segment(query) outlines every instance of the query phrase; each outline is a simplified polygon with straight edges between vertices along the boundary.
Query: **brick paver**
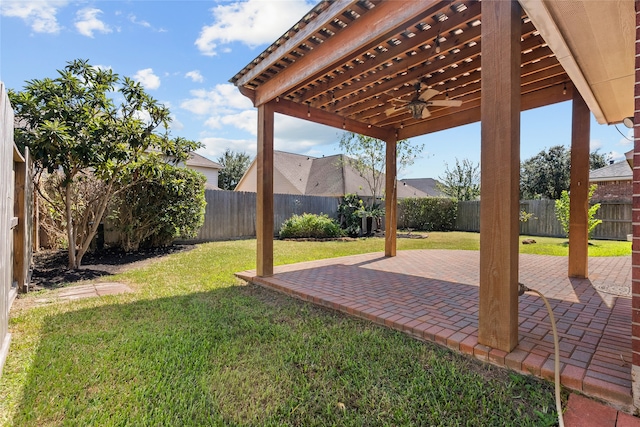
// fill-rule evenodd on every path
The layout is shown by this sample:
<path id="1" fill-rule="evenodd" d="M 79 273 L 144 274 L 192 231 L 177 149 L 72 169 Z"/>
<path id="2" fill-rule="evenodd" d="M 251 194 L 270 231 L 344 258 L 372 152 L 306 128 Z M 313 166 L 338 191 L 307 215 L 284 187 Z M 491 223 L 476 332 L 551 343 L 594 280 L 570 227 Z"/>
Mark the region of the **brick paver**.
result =
<path id="1" fill-rule="evenodd" d="M 404 332 L 421 339 L 435 342 L 485 361 L 549 379 L 553 378 L 553 339 L 548 314 L 542 300 L 532 293 L 519 297 L 519 344 L 512 353 L 504 353 L 477 343 L 479 263 L 479 252 L 448 250 L 399 251 L 397 257 L 387 258 L 377 253 L 315 261 L 276 267 L 272 278 L 255 278 L 255 271 L 237 273 L 241 278 L 323 306 L 342 311 Z M 560 336 L 561 382 L 566 387 L 607 401 L 619 408 L 631 411 L 631 299 L 624 293 L 631 283 L 631 257 L 589 258 L 589 279 L 567 279 L 567 258 L 520 254 L 520 282 L 545 294 L 553 308 Z M 609 293 L 612 289 L 623 296 Z"/>

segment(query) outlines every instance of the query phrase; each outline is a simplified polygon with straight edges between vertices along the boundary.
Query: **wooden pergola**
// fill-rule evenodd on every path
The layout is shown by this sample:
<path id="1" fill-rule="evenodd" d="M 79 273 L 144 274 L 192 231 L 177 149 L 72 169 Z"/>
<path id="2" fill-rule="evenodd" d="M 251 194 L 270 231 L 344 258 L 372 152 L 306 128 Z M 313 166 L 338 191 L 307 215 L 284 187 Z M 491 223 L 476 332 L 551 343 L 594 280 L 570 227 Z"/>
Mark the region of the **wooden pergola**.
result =
<path id="1" fill-rule="evenodd" d="M 481 121 L 481 217 L 479 343 L 510 352 L 518 342 L 518 274 L 520 111 L 569 100 L 573 100 L 569 276 L 587 277 L 587 202 L 589 159 L 590 111 L 600 123 L 618 123 L 633 114 L 635 18 L 634 1 L 629 1 L 467 0 L 437 1 L 433 0 L 339 0 L 319 2 L 308 14 L 230 80 L 258 109 L 257 276 L 273 275 L 273 162 L 274 112 L 385 140 L 386 144 L 386 256 L 396 255 L 396 141 Z M 413 114 L 407 106 L 422 95 L 430 114 Z M 437 105 L 447 104 L 444 100 L 462 101 L 459 107 Z"/>

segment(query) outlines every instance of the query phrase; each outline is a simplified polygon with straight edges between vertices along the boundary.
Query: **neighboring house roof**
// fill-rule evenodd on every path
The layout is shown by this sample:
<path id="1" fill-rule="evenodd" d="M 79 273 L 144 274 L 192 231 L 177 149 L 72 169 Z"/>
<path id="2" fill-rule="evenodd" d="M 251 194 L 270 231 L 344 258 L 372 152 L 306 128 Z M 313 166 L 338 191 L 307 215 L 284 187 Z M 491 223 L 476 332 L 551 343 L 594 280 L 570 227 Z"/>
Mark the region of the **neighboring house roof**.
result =
<path id="1" fill-rule="evenodd" d="M 280 193 L 339 197 L 350 193 L 370 197 L 371 193 L 368 182 L 349 164 L 353 160 L 342 154 L 319 158 L 274 150 L 274 192 Z M 255 176 L 255 158 L 236 188 L 236 191 L 256 191 Z M 397 185 L 398 197 L 427 197 L 428 195 L 420 190 L 409 185 Z M 384 173 L 381 178 L 381 183 L 384 187 Z M 382 196 L 381 192 L 377 195 Z"/>
<path id="2" fill-rule="evenodd" d="M 438 189 L 437 185 L 439 182 L 432 178 L 412 178 L 408 179 L 402 179 L 401 182 L 406 185 L 409 185 L 416 188 L 430 196 L 435 197 L 445 197 L 445 194 Z"/>
<path id="3" fill-rule="evenodd" d="M 201 155 L 191 152 L 189 158 L 186 162 L 186 166 L 197 167 L 201 167 L 215 169 L 219 169 L 217 170 L 223 169 L 223 166 Z"/>
<path id="4" fill-rule="evenodd" d="M 631 181 L 633 177 L 633 172 L 627 161 L 625 160 L 608 165 L 590 172 L 589 177 L 590 182 L 622 181 Z"/>

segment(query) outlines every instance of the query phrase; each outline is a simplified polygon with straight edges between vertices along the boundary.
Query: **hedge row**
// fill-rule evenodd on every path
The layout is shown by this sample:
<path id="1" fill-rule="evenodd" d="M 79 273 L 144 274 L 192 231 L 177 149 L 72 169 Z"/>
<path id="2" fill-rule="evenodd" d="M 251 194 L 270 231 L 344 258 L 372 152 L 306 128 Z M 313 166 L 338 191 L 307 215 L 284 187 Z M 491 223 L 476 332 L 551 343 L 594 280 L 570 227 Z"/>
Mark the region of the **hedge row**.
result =
<path id="1" fill-rule="evenodd" d="M 406 198 L 399 201 L 398 205 L 398 228 L 410 228 L 415 230 L 432 231 L 450 231 L 455 229 L 457 213 L 457 202 L 448 198 L 431 197 L 427 198 Z"/>

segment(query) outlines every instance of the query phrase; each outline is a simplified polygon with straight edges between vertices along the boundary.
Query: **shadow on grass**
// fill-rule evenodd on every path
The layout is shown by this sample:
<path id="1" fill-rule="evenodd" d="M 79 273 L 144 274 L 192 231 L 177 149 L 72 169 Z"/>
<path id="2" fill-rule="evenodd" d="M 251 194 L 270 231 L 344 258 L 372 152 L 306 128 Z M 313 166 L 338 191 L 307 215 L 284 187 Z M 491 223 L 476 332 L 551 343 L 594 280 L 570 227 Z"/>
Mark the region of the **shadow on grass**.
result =
<path id="1" fill-rule="evenodd" d="M 547 425 L 554 423 L 553 413 L 540 415 L 541 409 L 554 407 L 551 386 L 454 354 L 446 349 L 416 341 L 405 335 L 249 285 L 181 296 L 86 308 L 47 317 L 24 389 L 24 395 L 14 415 L 13 425 L 253 425 Z"/>

